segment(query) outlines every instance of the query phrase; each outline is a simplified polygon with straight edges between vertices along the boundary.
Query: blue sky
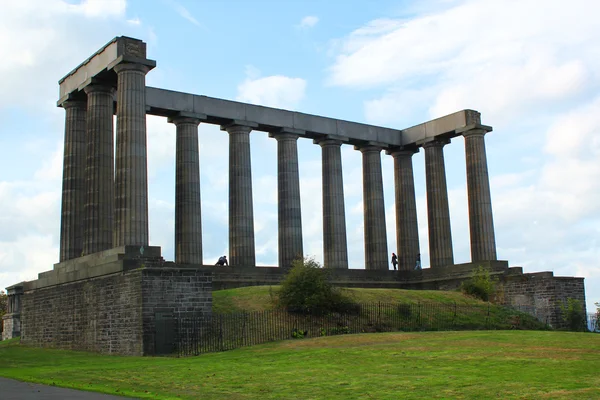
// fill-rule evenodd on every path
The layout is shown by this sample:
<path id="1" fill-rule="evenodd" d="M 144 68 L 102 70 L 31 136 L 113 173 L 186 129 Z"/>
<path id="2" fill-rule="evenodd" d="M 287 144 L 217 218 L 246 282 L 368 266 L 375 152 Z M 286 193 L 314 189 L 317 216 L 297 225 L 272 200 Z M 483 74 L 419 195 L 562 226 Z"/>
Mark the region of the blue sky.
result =
<path id="1" fill-rule="evenodd" d="M 157 60 L 157 67 L 147 75 L 147 85 L 293 110 L 402 129 L 467 107 L 481 111 L 483 123 L 494 127 L 486 141 L 499 258 L 530 272 L 553 270 L 557 276 L 585 276 L 589 311 L 600 298 L 600 44 L 597 40 L 600 30 L 594 17 L 600 14 L 600 3 L 590 0 L 540 2 L 536 0 L 338 1 L 319 1 L 24 0 L 3 3 L 0 18 L 0 150 L 0 287 L 31 279 L 58 261 L 58 248 L 64 111 L 56 107 L 58 80 L 113 37 L 127 35 L 147 41 L 149 58 Z M 227 135 L 214 126 L 201 125 L 199 133 L 205 263 L 210 264 L 227 251 Z M 175 128 L 162 118 L 148 117 L 151 244 L 162 246 L 165 258 L 173 259 Z M 259 264 L 272 265 L 277 261 L 276 142 L 262 132 L 251 133 L 257 257 Z M 321 172 L 320 147 L 301 139 L 299 146 L 305 252 L 322 261 Z M 457 138 L 445 148 L 455 262 L 470 261 L 463 138 Z M 342 147 L 350 266 L 363 269 L 361 154 L 350 146 Z M 413 157 L 423 265 L 428 266 L 426 203 L 423 153 Z M 394 203 L 392 158 L 382 154 L 389 250 L 395 251 Z"/>

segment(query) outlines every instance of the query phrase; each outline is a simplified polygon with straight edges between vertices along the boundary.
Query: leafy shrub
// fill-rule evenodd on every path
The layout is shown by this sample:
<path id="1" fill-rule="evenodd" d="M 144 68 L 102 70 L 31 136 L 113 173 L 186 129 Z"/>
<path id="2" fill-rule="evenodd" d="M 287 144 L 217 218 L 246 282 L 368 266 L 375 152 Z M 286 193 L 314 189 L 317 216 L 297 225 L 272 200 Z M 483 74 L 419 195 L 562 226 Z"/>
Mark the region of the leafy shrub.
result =
<path id="1" fill-rule="evenodd" d="M 490 298 L 494 293 L 496 289 L 497 279 L 491 278 L 489 270 L 479 265 L 475 270 L 473 276 L 468 280 L 464 281 L 461 285 L 461 291 L 470 296 L 478 298 L 484 301 L 489 301 Z"/>
<path id="2" fill-rule="evenodd" d="M 0 291 L 0 325 L 2 320 L 2 316 L 5 315 L 8 310 L 8 298 L 7 294 L 3 291 Z"/>
<path id="3" fill-rule="evenodd" d="M 306 331 L 299 330 L 296 328 L 295 327 L 292 331 L 292 338 L 297 339 L 301 339 L 308 335 L 308 331 L 304 330 Z"/>
<path id="4" fill-rule="evenodd" d="M 350 334 L 350 330 L 348 326 L 342 326 L 338 327 L 330 328 L 329 333 L 332 335 Z"/>
<path id="5" fill-rule="evenodd" d="M 566 328 L 572 331 L 583 331 L 587 330 L 586 321 L 586 316 L 583 307 L 582 302 L 578 300 L 569 297 L 565 303 L 560 304 L 560 308 L 562 313 L 562 318 Z"/>
<path id="6" fill-rule="evenodd" d="M 303 260 L 296 260 L 292 262 L 292 267 L 287 274 L 281 285 L 279 292 L 279 305 L 291 312 L 318 314 L 332 312 L 353 312 L 359 307 L 349 299 L 341 294 L 340 290 L 331 283 L 329 277 L 329 270 L 323 268 L 318 262 L 311 258 L 307 258 Z"/>

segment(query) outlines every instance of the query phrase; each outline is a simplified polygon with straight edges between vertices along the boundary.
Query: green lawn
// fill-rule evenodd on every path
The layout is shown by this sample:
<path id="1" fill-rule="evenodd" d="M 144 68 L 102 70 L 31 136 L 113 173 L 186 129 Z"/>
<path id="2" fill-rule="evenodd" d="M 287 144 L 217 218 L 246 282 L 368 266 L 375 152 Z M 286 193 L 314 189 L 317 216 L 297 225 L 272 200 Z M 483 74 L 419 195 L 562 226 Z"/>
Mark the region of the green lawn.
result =
<path id="1" fill-rule="evenodd" d="M 348 335 L 287 341 L 182 359 L 108 356 L 71 351 L 27 348 L 14 341 L 0 342 L 0 376 L 55 385 L 145 398 L 174 399 L 277 399 L 281 398 L 312 399 L 591 399 L 600 399 L 600 335 L 588 333 L 533 331 L 465 331 L 455 332 L 393 333 Z"/>

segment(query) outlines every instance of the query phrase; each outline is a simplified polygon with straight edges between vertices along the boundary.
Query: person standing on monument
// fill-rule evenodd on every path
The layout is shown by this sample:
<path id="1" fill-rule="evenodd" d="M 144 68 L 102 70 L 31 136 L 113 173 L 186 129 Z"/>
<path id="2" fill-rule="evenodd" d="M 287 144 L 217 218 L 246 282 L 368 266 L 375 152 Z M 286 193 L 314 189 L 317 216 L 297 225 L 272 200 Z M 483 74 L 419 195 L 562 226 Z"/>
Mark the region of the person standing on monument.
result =
<path id="1" fill-rule="evenodd" d="M 392 253 L 391 263 L 392 263 L 394 270 L 397 270 L 397 266 L 398 262 L 397 257 L 395 253 Z"/>
<path id="2" fill-rule="evenodd" d="M 421 259 L 420 254 L 417 254 L 416 261 L 415 270 L 419 270 L 423 269 L 421 267 Z"/>

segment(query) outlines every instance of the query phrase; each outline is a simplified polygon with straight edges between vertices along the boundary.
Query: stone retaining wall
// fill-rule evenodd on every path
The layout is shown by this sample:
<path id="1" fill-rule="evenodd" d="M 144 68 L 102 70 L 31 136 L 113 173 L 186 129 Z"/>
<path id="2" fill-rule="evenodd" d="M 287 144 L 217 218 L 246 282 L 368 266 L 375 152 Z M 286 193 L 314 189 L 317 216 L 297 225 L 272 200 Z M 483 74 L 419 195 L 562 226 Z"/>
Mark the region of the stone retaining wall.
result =
<path id="1" fill-rule="evenodd" d="M 168 310 L 176 314 L 187 312 L 201 313 L 210 312 L 212 306 L 211 273 L 200 270 L 152 268 L 134 269 L 121 273 L 26 291 L 23 296 L 21 340 L 26 344 L 44 347 L 52 347 L 92 351 L 111 354 L 140 355 L 154 354 L 155 312 Z"/>

